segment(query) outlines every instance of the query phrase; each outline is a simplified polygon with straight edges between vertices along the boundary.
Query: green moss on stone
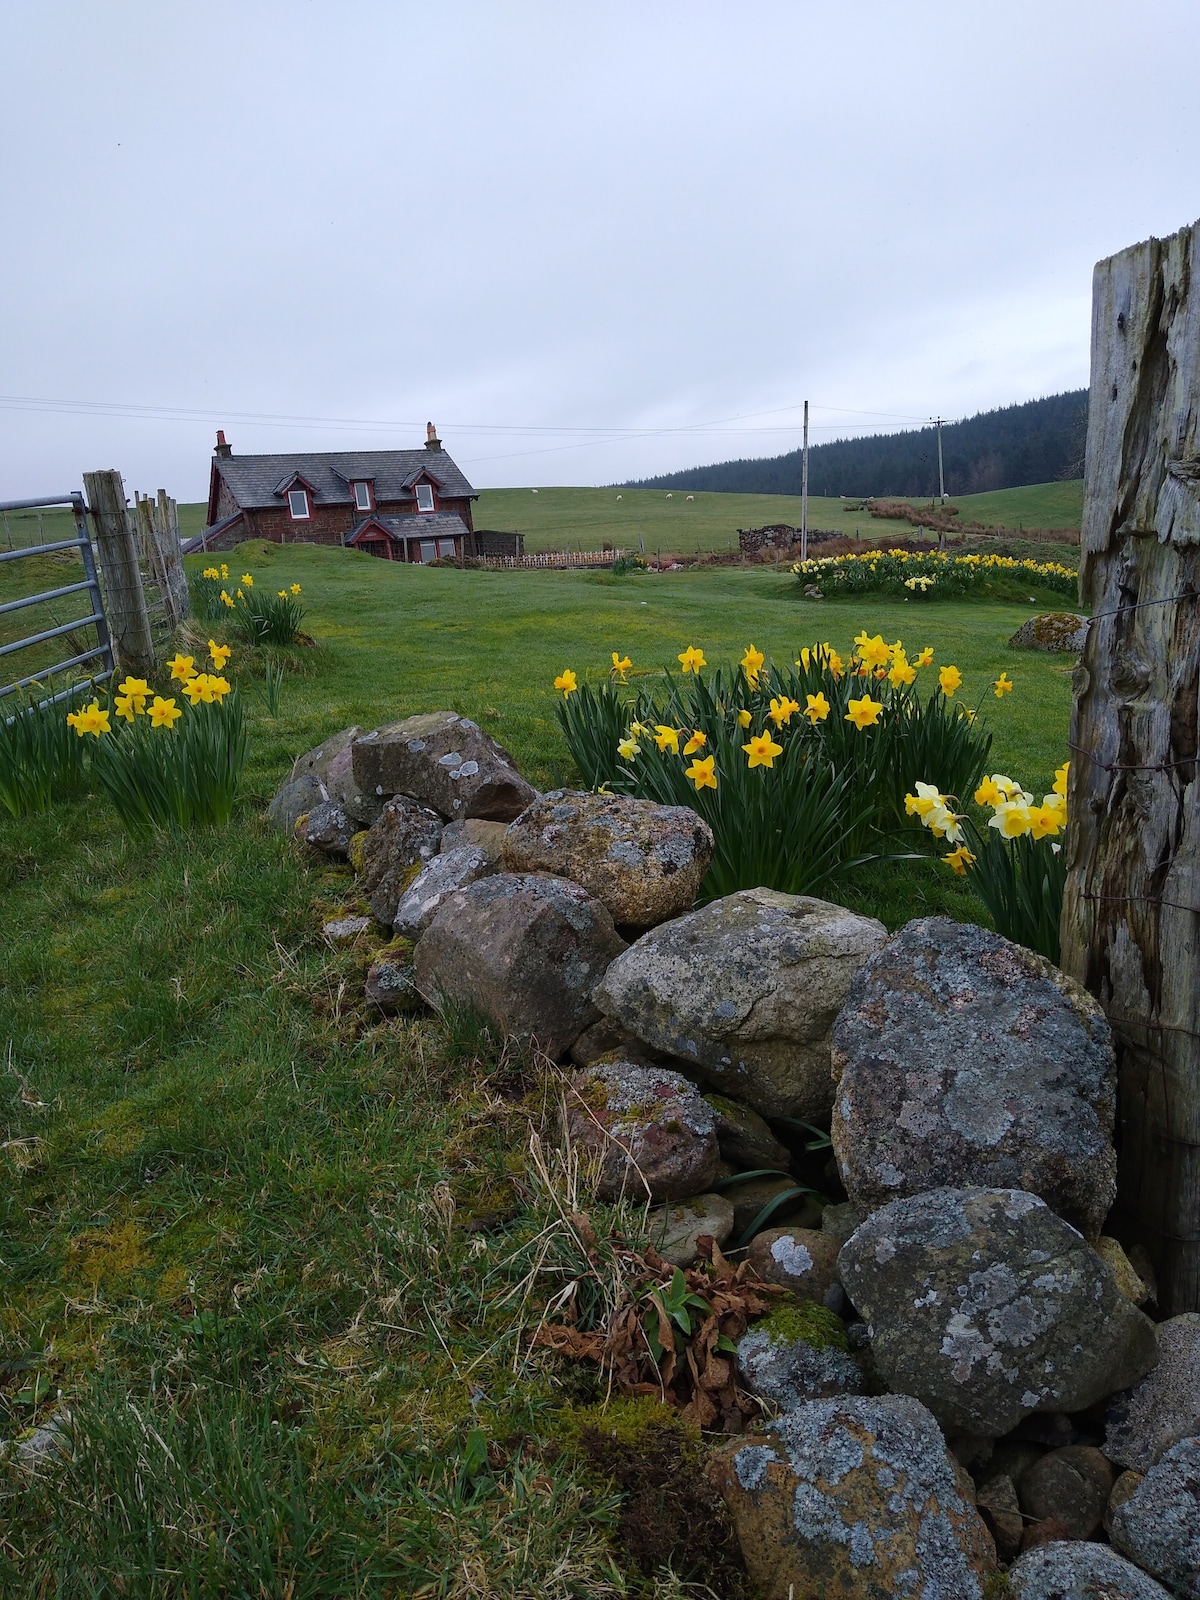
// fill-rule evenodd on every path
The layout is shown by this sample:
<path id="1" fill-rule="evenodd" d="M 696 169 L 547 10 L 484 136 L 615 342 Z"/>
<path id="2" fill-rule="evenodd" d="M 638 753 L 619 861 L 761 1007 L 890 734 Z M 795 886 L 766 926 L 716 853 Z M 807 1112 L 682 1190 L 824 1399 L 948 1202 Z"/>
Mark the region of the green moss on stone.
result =
<path id="1" fill-rule="evenodd" d="M 788 1342 L 802 1341 L 815 1349 L 835 1348 L 844 1352 L 850 1351 L 844 1327 L 838 1315 L 816 1302 L 792 1297 L 776 1304 L 768 1315 L 756 1321 L 753 1328 L 767 1332 L 774 1338 Z"/>

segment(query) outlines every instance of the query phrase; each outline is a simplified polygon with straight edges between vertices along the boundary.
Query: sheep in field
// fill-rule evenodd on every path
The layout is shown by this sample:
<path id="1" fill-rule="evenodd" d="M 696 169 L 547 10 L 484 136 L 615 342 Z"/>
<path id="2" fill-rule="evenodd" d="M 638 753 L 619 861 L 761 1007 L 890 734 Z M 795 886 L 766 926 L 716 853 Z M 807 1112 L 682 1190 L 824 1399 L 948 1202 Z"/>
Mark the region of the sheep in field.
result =
<path id="1" fill-rule="evenodd" d="M 695 496 L 691 494 L 686 496 L 686 503 L 694 502 Z"/>
<path id="2" fill-rule="evenodd" d="M 622 501 L 623 497 L 620 493 L 616 497 L 617 502 Z"/>
<path id="3" fill-rule="evenodd" d="M 666 495 L 666 498 L 669 499 L 673 498 L 673 494 L 669 491 Z"/>

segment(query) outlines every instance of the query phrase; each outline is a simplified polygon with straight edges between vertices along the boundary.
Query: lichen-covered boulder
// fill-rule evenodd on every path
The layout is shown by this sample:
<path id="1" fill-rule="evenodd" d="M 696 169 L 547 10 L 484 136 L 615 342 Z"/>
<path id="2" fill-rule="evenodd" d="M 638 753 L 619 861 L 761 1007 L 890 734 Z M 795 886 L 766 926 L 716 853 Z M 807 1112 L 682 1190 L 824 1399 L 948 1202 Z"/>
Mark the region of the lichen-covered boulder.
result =
<path id="1" fill-rule="evenodd" d="M 850 1198 L 870 1211 L 896 1198 L 944 1187 L 980 1186 L 1029 1189 L 1094 1241 L 1115 1197 L 1115 1061 L 1107 1022 L 1095 1000 L 1044 958 L 991 932 L 944 918 L 926 918 L 908 923 L 868 960 L 855 977 L 833 1030 L 832 1065 L 838 1084 L 831 1132 L 840 1172 Z"/>
<path id="2" fill-rule="evenodd" d="M 436 853 L 439 847 L 443 824 L 436 813 L 406 797 L 398 797 L 388 802 L 378 820 L 367 832 L 361 846 L 359 887 L 377 920 L 388 928 L 392 927 L 400 898 L 419 871 Z"/>
<path id="3" fill-rule="evenodd" d="M 1109 1236 L 1102 1235 L 1095 1243 L 1096 1250 L 1111 1268 L 1122 1293 L 1135 1304 L 1144 1305 L 1150 1298 L 1150 1288 L 1139 1275 L 1119 1241 Z"/>
<path id="4" fill-rule="evenodd" d="M 593 1064 L 574 1079 L 566 1100 L 566 1135 L 581 1151 L 590 1152 L 597 1162 L 597 1193 L 601 1199 L 676 1200 L 703 1193 L 715 1179 L 719 1157 L 713 1112 L 693 1084 L 677 1072 L 618 1060 Z"/>
<path id="5" fill-rule="evenodd" d="M 1200 1437 L 1192 1436 L 1170 1447 L 1111 1515 L 1110 1535 L 1114 1547 L 1185 1600 L 1200 1600 Z"/>
<path id="6" fill-rule="evenodd" d="M 830 1030 L 858 968 L 888 937 L 882 923 L 821 900 L 760 888 L 740 891 L 643 934 L 609 970 L 596 995 L 599 1006 L 644 1041 L 681 1059 L 719 1090 L 743 1101 L 763 1115 L 812 1119 L 829 1111 L 833 1094 L 830 1073 Z"/>
<path id="7" fill-rule="evenodd" d="M 415 939 L 428 927 L 447 895 L 497 871 L 494 864 L 484 851 L 473 845 L 467 844 L 434 855 L 411 882 L 400 898 L 393 923 L 396 934 Z"/>
<path id="8" fill-rule="evenodd" d="M 844 1326 L 834 1313 L 807 1300 L 798 1304 L 782 1303 L 758 1321 L 737 1341 L 737 1367 L 749 1390 L 786 1413 L 808 1401 L 861 1393 L 864 1387 L 863 1373 L 850 1352 Z"/>
<path id="9" fill-rule="evenodd" d="M 995 1570 L 994 1547 L 933 1418 L 919 1402 L 899 1394 L 873 1398 L 848 1396 L 804 1403 L 754 1436 L 731 1443 L 714 1453 L 709 1471 L 729 1506 L 749 1575 L 766 1600 L 924 1600 L 983 1600 L 985 1583 Z"/>
<path id="10" fill-rule="evenodd" d="M 356 827 L 338 803 L 331 799 L 317 803 L 311 811 L 296 820 L 295 834 L 304 844 L 335 859 L 345 860 L 348 856 L 350 842 Z"/>
<path id="11" fill-rule="evenodd" d="M 679 1202 L 665 1204 L 650 1211 L 647 1223 L 647 1238 L 663 1258 L 671 1264 L 683 1268 L 693 1265 L 698 1258 L 698 1239 L 703 1236 L 712 1237 L 718 1246 L 725 1246 L 733 1230 L 733 1207 L 725 1196 L 712 1192 L 697 1194 Z"/>
<path id="12" fill-rule="evenodd" d="M 585 793 L 559 789 L 537 797 L 509 827 L 503 847 L 506 871 L 546 871 L 577 881 L 606 906 L 616 925 L 645 930 L 690 910 L 713 855 L 713 835 L 707 823 L 693 810 L 622 795 Z"/>
<path id="13" fill-rule="evenodd" d="M 1021 1475 L 1017 1487 L 1021 1508 L 1031 1520 L 1056 1519 L 1065 1531 L 1065 1536 L 1074 1539 L 1090 1539 L 1100 1527 L 1113 1485 L 1114 1475 L 1111 1463 L 1097 1448 L 1084 1445 L 1071 1445 L 1049 1451 Z"/>
<path id="14" fill-rule="evenodd" d="M 1008 641 L 1010 648 L 1025 648 L 1051 653 L 1080 654 L 1084 647 L 1088 626 L 1088 617 L 1068 612 L 1052 612 L 1038 615 L 1026 621 Z"/>
<path id="15" fill-rule="evenodd" d="M 581 1032 L 600 1016 L 591 995 L 611 960 L 626 948 L 605 908 L 578 885 L 549 875 L 503 873 L 482 879 L 447 896 L 416 948 L 416 984 L 424 998 L 437 1007 L 447 1000 L 477 1010 L 505 1034 L 525 1043 L 535 1043 L 555 1060 L 563 1058 Z"/>
<path id="16" fill-rule="evenodd" d="M 397 939 L 377 953 L 365 979 L 365 999 L 386 1016 L 421 1009 L 423 1002 L 414 982 L 414 946 L 410 939 Z"/>
<path id="17" fill-rule="evenodd" d="M 1167 1449 L 1185 1437 L 1200 1434 L 1200 1313 L 1188 1312 L 1169 1319 L 1156 1327 L 1157 1361 L 1152 1371 L 1127 1394 L 1116 1395 L 1109 1407 L 1104 1446 L 1105 1454 L 1119 1465 L 1145 1473 Z"/>
<path id="18" fill-rule="evenodd" d="M 1008 1580 L 1010 1600 L 1170 1600 L 1168 1591 L 1106 1545 L 1086 1542 L 1054 1541 L 1028 1551 L 1009 1568 Z"/>
<path id="19" fill-rule="evenodd" d="M 749 1107 L 716 1093 L 708 1093 L 705 1097 L 717 1116 L 717 1132 L 722 1158 L 741 1171 L 767 1168 L 787 1173 L 790 1165 L 790 1153 L 775 1136 L 764 1119 Z"/>
<path id="20" fill-rule="evenodd" d="M 482 849 L 498 870 L 503 870 L 503 847 L 509 824 L 504 822 L 492 821 L 481 818 L 470 817 L 449 823 L 443 833 L 442 851 L 470 844 Z"/>
<path id="21" fill-rule="evenodd" d="M 324 781 L 330 796 L 341 805 L 349 817 L 363 827 L 369 828 L 382 815 L 387 798 L 365 793 L 354 780 L 351 748 L 348 744 L 330 760 L 325 771 Z"/>
<path id="22" fill-rule="evenodd" d="M 328 792 L 320 779 L 308 772 L 297 777 L 289 779 L 275 794 L 268 806 L 266 816 L 270 825 L 280 831 L 288 834 L 292 833 L 299 818 L 308 814 L 318 805 L 329 799 Z"/>
<path id="23" fill-rule="evenodd" d="M 407 795 L 436 810 L 445 819 L 474 817 L 510 822 L 536 797 L 536 792 L 517 770 L 509 753 L 469 719 L 446 710 L 409 717 L 361 736 L 352 746 L 353 778 L 365 794 L 378 796 Z"/>
<path id="24" fill-rule="evenodd" d="M 350 748 L 354 741 L 364 733 L 359 725 L 352 725 L 330 736 L 315 747 L 295 758 L 288 781 L 295 781 L 306 775 L 313 776 L 323 782 L 337 756 Z"/>
<path id="25" fill-rule="evenodd" d="M 1153 1324 L 1121 1294 L 1109 1268 L 1079 1234 L 1035 1196 L 1022 1190 L 944 1189 L 893 1202 L 872 1214 L 843 1247 L 837 1266 L 842 1285 L 871 1328 L 875 1364 L 890 1388 L 919 1397 L 949 1431 L 999 1438 L 1032 1412 L 1074 1412 L 1088 1408 L 1148 1371 L 1156 1357 Z"/>
<path id="26" fill-rule="evenodd" d="M 792 1227 L 771 1227 L 756 1235 L 749 1246 L 748 1261 L 761 1279 L 786 1287 L 802 1299 L 822 1303 L 835 1285 L 839 1244 L 831 1235 L 812 1229 Z"/>

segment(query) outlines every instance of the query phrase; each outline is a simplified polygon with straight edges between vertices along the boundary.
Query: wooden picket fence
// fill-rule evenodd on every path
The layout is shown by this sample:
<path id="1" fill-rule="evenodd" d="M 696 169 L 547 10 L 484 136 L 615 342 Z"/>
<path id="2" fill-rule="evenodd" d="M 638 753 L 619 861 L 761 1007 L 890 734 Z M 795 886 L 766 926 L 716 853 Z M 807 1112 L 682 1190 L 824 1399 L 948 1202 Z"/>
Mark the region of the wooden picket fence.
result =
<path id="1" fill-rule="evenodd" d="M 549 551 L 519 556 L 487 556 L 479 558 L 484 567 L 498 569 L 536 569 L 607 568 L 626 554 L 621 550 L 602 551 Z"/>

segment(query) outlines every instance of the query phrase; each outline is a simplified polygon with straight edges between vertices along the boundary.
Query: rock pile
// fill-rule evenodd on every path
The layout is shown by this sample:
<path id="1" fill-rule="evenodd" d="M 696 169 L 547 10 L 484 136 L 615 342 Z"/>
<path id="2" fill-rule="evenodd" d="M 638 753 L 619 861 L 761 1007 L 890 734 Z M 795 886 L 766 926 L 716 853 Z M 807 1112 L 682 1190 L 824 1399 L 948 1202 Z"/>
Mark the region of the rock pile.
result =
<path id="1" fill-rule="evenodd" d="M 439 711 L 367 733 L 351 727 L 298 760 L 268 812 L 275 825 L 356 869 L 359 905 L 388 936 L 367 974 L 367 997 L 382 1012 L 470 1006 L 502 1033 L 572 1066 L 563 1104 L 563 1134 L 586 1158 L 598 1198 L 646 1205 L 647 1239 L 671 1267 L 745 1249 L 757 1280 L 787 1292 L 720 1359 L 774 1420 L 711 1455 L 711 1477 L 728 1505 L 750 1576 L 765 1596 L 991 1596 L 999 1563 L 1013 1596 L 1200 1596 L 1200 1315 L 1154 1325 L 1150 1261 L 1102 1233 L 1115 1191 L 1115 1068 L 1107 1023 L 1092 999 L 1044 960 L 990 932 L 935 917 L 913 921 L 890 937 L 881 923 L 818 899 L 753 888 L 694 908 L 712 855 L 712 834 L 693 812 L 621 796 L 534 792 L 502 749 L 465 718 Z"/>

